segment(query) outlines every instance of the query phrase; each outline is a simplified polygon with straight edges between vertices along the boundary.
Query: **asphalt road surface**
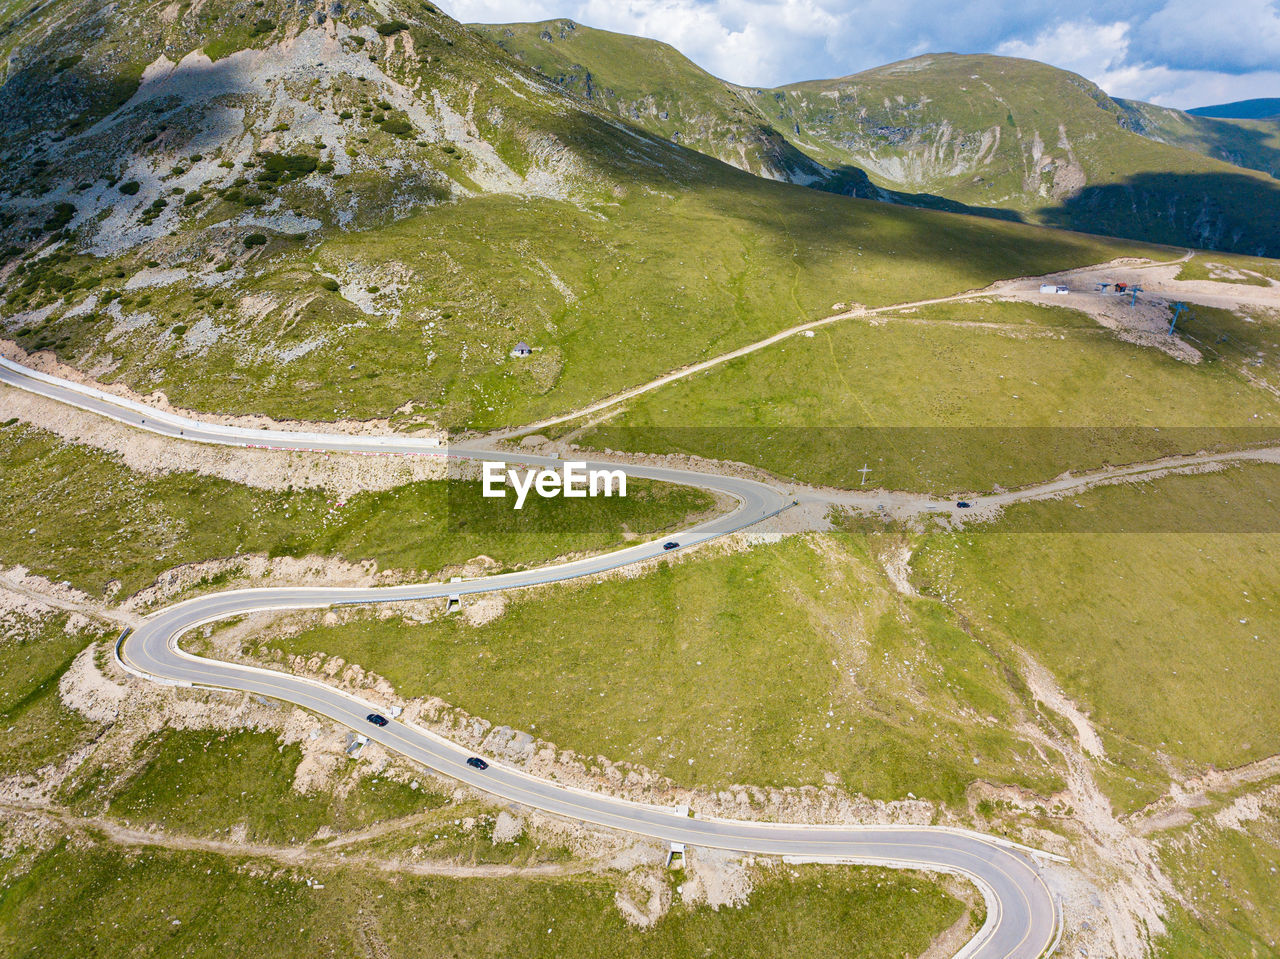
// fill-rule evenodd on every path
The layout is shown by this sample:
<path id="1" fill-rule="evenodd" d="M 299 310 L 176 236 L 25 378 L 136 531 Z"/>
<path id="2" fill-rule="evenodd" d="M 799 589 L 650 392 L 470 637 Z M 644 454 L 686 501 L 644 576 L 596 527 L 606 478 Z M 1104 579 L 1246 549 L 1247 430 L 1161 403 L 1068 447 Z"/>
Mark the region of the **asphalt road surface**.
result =
<path id="1" fill-rule="evenodd" d="M 289 702 L 348 726 L 423 765 L 508 801 L 589 824 L 632 832 L 669 842 L 809 860 L 849 861 L 957 873 L 975 882 L 987 903 L 987 922 L 958 955 L 970 959 L 1037 959 L 1053 947 L 1060 929 L 1060 912 L 1029 851 L 994 837 L 941 827 L 782 824 L 687 817 L 670 808 L 641 804 L 536 778 L 495 760 L 482 772 L 465 764 L 470 752 L 424 729 L 394 720 L 379 728 L 365 720 L 378 706 L 316 681 L 281 672 L 195 657 L 177 646 L 181 635 L 202 624 L 257 611 L 435 598 L 521 588 L 602 572 L 664 554 L 661 540 L 560 565 L 464 581 L 371 588 L 283 588 L 235 590 L 195 598 L 161 610 L 124 638 L 116 651 L 125 668 L 150 680 L 178 686 L 204 686 L 243 691 Z M 557 459 L 455 446 L 446 448 L 431 440 L 408 437 L 327 434 L 249 429 L 195 421 L 31 370 L 0 357 L 1 382 L 156 433 L 198 442 L 295 450 L 451 456 L 547 466 L 559 465 Z M 738 507 L 674 537 L 683 547 L 725 535 L 778 513 L 792 502 L 774 486 L 741 478 L 659 467 L 598 463 L 590 465 L 624 470 L 628 476 L 682 484 L 730 495 Z"/>

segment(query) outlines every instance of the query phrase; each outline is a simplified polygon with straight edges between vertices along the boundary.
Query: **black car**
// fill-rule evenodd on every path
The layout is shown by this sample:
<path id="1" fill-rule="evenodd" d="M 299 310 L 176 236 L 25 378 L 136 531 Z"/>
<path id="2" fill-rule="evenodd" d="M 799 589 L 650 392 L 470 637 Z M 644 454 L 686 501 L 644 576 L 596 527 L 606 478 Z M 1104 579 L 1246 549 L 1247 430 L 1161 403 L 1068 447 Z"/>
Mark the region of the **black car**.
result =
<path id="1" fill-rule="evenodd" d="M 488 768 L 488 763 L 484 760 L 478 757 L 471 757 L 466 760 L 466 762 L 469 766 L 482 771 Z"/>
<path id="2" fill-rule="evenodd" d="M 675 541 L 667 541 L 663 546 L 663 550 L 671 550 L 679 547 L 679 543 Z"/>
<path id="3" fill-rule="evenodd" d="M 966 501 L 958 501 L 956 505 L 959 508 L 971 508 L 971 504 Z"/>
<path id="4" fill-rule="evenodd" d="M 384 727 L 388 725 L 388 721 L 387 718 L 379 714 L 371 713 L 366 718 L 368 722 L 380 727 Z"/>

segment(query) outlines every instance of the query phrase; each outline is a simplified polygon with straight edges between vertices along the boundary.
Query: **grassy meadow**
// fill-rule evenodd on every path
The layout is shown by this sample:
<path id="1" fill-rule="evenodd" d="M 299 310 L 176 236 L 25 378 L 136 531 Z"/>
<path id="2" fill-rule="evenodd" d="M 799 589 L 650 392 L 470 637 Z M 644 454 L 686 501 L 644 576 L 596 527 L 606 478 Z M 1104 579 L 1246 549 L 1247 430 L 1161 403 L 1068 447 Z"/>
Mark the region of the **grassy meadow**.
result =
<path id="1" fill-rule="evenodd" d="M 1276 573 L 1280 544 L 1280 466 L 1260 465 L 1095 489 L 1072 499 L 1012 506 L 998 522 L 926 537 L 913 561 L 913 578 L 925 593 L 942 596 L 972 623 L 976 636 L 999 646 L 1016 643 L 1049 668 L 1099 731 L 1113 762 L 1101 766 L 1101 777 L 1121 810 L 1137 808 L 1167 789 L 1170 769 L 1191 773 L 1207 766 L 1230 768 L 1280 752 L 1280 705 L 1273 693 L 1280 680 L 1280 656 L 1275 655 L 1272 640 L 1280 628 Z"/>
<path id="2" fill-rule="evenodd" d="M 682 452 L 749 463 L 785 478 L 843 487 L 858 486 L 860 466 L 870 465 L 869 483 L 885 488 L 939 492 L 982 491 L 1051 479 L 1061 473 L 1148 460 L 1170 453 L 1233 446 L 1280 435 L 1280 403 L 1225 364 L 1187 365 L 1155 350 L 1122 342 L 1073 311 L 1028 305 L 978 302 L 925 308 L 870 323 L 856 319 L 817 329 L 812 337 L 795 337 L 628 401 L 624 411 L 582 435 L 582 444 L 618 450 Z"/>
<path id="3" fill-rule="evenodd" d="M 384 491 L 360 493 L 343 502 L 318 489 L 264 490 L 194 473 L 139 474 L 109 454 L 67 442 L 37 428 L 12 423 L 0 428 L 0 541 L 0 562 L 27 565 L 32 571 L 97 594 L 114 578 L 125 597 L 150 584 L 158 573 L 183 564 L 250 553 L 290 556 L 319 555 L 357 561 L 374 560 L 379 567 L 425 575 L 485 553 L 503 567 L 538 563 L 572 551 L 607 549 L 625 544 L 627 534 L 652 534 L 681 524 L 689 514 L 708 510 L 714 501 L 702 491 L 659 484 L 629 483 L 627 497 L 574 500 L 532 498 L 516 513 L 508 501 L 481 498 L 478 483 L 445 480 L 415 482 Z"/>
<path id="4" fill-rule="evenodd" d="M 59 681 L 79 653 L 87 646 L 106 634 L 96 629 L 69 627 L 67 614 L 52 613 L 38 617 L 13 615 L 6 624 L 5 636 L 0 641 L 0 727 L 6 731 L 0 739 L 0 777 L 32 772 L 42 766 L 60 760 L 91 738 L 96 727 L 62 704 L 58 689 Z"/>
<path id="5" fill-rule="evenodd" d="M 836 531 L 820 538 L 796 538 L 727 555 L 696 555 L 631 578 L 558 586 L 512 597 L 502 616 L 480 627 L 451 616 L 426 624 L 367 616 L 265 642 L 296 655 L 324 651 L 383 675 L 405 696 L 434 695 L 475 715 L 523 729 L 578 754 L 640 763 L 689 786 L 840 784 L 876 798 L 904 798 L 907 793 L 948 803 L 960 803 L 974 778 L 1017 783 L 1045 793 L 1060 785 L 1057 769 L 1009 731 L 1023 706 L 998 657 L 964 632 L 937 602 L 899 597 L 875 568 L 865 538 Z"/>
<path id="6" fill-rule="evenodd" d="M 14 320 L 10 334 L 27 349 L 44 348 L 81 367 L 109 364 L 107 378 L 145 392 L 160 389 L 177 405 L 209 411 L 324 420 L 395 415 L 401 426 L 433 424 L 452 429 L 509 426 L 568 411 L 676 368 L 749 343 L 790 326 L 829 315 L 838 302 L 880 305 L 979 288 L 999 278 L 1080 266 L 1137 250 L 1103 239 L 843 198 L 753 178 L 715 165 L 715 178 L 674 194 L 649 184 L 580 205 L 533 198 L 488 195 L 436 207 L 369 229 L 328 234 L 313 243 L 274 237 L 267 255 L 232 250 L 163 285 L 128 288 L 145 264 L 136 255 L 109 261 L 74 255 L 39 275 L 68 277 L 73 288 L 43 301 L 43 287 L 12 305 L 10 312 L 53 307 L 42 319 Z M 519 361 L 507 355 L 520 339 L 534 346 L 534 356 Z M 186 256 L 180 246 L 151 262 Z"/>
<path id="7" fill-rule="evenodd" d="M 254 953 L 285 959 L 380 954 L 426 959 L 446 955 L 463 959 L 516 954 L 534 959 L 585 959 L 607 955 L 624 959 L 688 959 L 710 955 L 769 957 L 782 939 L 807 956 L 867 959 L 889 955 L 917 955 L 964 913 L 962 904 L 923 876 L 876 869 L 837 867 L 795 867 L 763 871 L 747 906 L 717 910 L 675 902 L 668 914 L 648 931 L 629 926 L 613 903 L 620 883 L 611 875 L 576 878 L 456 878 L 416 877 L 345 868 L 284 868 L 248 857 L 226 858 L 207 853 L 121 848 L 95 843 L 63 843 L 41 853 L 0 862 L 0 950 L 16 959 L 86 953 L 106 959 L 137 955 L 140 942 L 161 954 L 201 958 Z"/>

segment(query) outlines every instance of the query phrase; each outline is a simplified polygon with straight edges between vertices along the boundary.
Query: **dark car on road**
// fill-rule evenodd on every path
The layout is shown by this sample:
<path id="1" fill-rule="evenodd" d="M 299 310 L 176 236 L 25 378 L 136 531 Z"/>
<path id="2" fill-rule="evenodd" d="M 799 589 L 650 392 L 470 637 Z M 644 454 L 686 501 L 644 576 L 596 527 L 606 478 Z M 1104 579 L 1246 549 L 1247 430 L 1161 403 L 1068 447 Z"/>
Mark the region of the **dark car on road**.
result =
<path id="1" fill-rule="evenodd" d="M 469 766 L 482 771 L 488 768 L 488 763 L 484 760 L 478 757 L 471 757 L 466 760 L 466 762 Z"/>
<path id="2" fill-rule="evenodd" d="M 956 505 L 959 508 L 971 508 L 971 504 L 966 501 L 958 501 Z"/>
<path id="3" fill-rule="evenodd" d="M 679 543 L 675 541 L 669 541 L 663 544 L 663 550 L 671 550 L 679 547 Z"/>
<path id="4" fill-rule="evenodd" d="M 379 714 L 371 713 L 366 718 L 368 722 L 380 727 L 384 727 L 388 725 L 388 721 L 387 718 Z"/>

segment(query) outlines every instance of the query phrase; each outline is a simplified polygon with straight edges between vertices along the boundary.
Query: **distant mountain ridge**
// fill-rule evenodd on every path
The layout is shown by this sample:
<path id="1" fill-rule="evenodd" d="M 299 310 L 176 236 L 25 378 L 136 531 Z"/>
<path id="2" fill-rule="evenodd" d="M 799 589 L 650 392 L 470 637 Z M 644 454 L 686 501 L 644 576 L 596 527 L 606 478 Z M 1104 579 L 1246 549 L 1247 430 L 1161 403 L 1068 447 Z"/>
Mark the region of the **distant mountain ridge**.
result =
<path id="1" fill-rule="evenodd" d="M 930 54 L 841 78 L 794 83 L 774 89 L 741 87 L 713 77 L 666 44 L 557 20 L 531 24 L 475 25 L 471 27 L 564 88 L 652 132 L 756 174 L 825 190 L 919 206 L 966 211 L 1089 232 L 1280 257 L 1280 123 L 1200 117 L 1139 102 L 1114 99 L 1084 77 L 1033 61 L 984 55 Z"/>
<path id="2" fill-rule="evenodd" d="M 1184 112 L 1194 116 L 1229 119 L 1274 119 L 1280 117 L 1280 98 L 1257 98 L 1222 104 L 1193 108 Z"/>

